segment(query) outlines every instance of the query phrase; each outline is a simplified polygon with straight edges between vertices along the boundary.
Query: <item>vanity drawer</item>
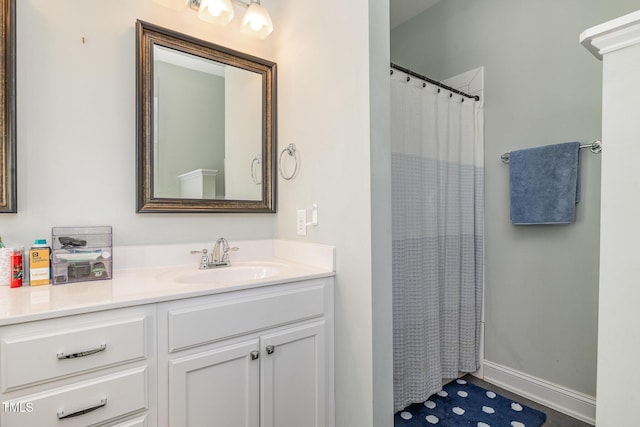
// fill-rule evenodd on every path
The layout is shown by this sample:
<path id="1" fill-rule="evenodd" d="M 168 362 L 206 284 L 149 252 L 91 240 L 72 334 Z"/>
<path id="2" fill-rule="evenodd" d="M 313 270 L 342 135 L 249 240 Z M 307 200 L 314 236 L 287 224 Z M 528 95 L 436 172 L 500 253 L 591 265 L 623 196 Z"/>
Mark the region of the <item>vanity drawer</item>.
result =
<path id="1" fill-rule="evenodd" d="M 148 423 L 147 422 L 147 417 L 148 416 L 144 415 L 143 416 L 134 418 L 134 419 L 129 420 L 115 423 L 116 424 L 110 425 L 108 426 L 113 427 L 147 427 Z"/>
<path id="2" fill-rule="evenodd" d="M 101 377 L 88 381 L 10 400 L 3 402 L 3 409 L 1 413 L 2 425 L 14 427 L 54 426 L 75 427 L 92 425 L 147 409 L 148 405 L 147 392 L 147 374 L 145 366 L 115 374 Z"/>
<path id="3" fill-rule="evenodd" d="M 4 392 L 34 384 L 145 358 L 145 327 L 146 315 L 140 314 L 122 319 L 114 319 L 88 324 L 85 317 L 79 315 L 73 324 L 86 324 L 77 327 L 47 328 L 47 321 L 37 322 L 42 325 L 42 329 L 30 327 L 30 332 L 25 332 L 21 325 L 9 326 L 2 329 L 2 337 L 0 341 L 0 363 L 2 367 L 0 383 Z"/>
<path id="4" fill-rule="evenodd" d="M 109 427 L 147 427 L 148 423 L 147 422 L 147 417 L 148 416 L 144 415 L 140 417 L 137 417 L 131 420 L 123 421 L 113 424 L 109 424 Z"/>
<path id="5" fill-rule="evenodd" d="M 183 349 L 269 328 L 284 324 L 324 315 L 326 300 L 326 287 L 322 284 L 315 284 L 298 289 L 294 288 L 285 291 L 229 301 L 212 300 L 210 304 L 192 307 L 169 309 L 168 314 L 168 342 L 169 352 L 175 352 Z"/>

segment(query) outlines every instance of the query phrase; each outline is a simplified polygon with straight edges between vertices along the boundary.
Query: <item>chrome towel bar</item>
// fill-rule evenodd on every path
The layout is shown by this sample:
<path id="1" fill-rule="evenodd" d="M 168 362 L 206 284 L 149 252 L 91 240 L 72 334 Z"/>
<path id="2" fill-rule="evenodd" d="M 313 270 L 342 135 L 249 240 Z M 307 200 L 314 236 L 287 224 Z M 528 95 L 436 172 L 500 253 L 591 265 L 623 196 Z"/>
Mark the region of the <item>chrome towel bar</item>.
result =
<path id="1" fill-rule="evenodd" d="M 579 146 L 580 149 L 589 148 L 592 153 L 597 154 L 601 152 L 602 150 L 602 142 L 599 140 L 597 140 L 590 144 L 584 144 Z M 509 162 L 509 152 L 502 154 L 500 157 L 503 163 L 508 164 Z"/>

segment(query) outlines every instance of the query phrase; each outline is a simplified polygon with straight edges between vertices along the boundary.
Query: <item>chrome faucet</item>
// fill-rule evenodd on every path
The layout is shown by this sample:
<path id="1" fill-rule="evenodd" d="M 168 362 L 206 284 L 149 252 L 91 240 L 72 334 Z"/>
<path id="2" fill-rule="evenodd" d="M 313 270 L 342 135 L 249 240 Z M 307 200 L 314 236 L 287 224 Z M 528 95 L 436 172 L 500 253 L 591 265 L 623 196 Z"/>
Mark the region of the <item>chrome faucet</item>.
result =
<path id="1" fill-rule="evenodd" d="M 212 258 L 212 262 L 221 266 L 230 266 L 229 251 L 236 251 L 240 249 L 236 247 L 230 247 L 228 241 L 224 238 L 219 238 L 216 242 L 213 251 Z"/>
<path id="2" fill-rule="evenodd" d="M 224 238 L 219 238 L 215 244 L 211 258 L 209 258 L 207 249 L 203 249 L 200 251 L 191 250 L 191 254 L 202 253 L 200 261 L 199 269 L 205 269 L 223 267 L 231 265 L 228 252 L 240 250 L 238 247 L 230 247 L 228 241 Z"/>

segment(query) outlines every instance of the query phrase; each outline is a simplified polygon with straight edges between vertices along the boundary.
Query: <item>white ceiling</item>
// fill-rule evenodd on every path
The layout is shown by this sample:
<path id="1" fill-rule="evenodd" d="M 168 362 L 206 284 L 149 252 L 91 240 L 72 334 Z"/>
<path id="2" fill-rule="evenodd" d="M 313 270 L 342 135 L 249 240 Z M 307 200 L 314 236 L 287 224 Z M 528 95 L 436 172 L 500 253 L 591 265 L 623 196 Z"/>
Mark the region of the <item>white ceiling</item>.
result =
<path id="1" fill-rule="evenodd" d="M 439 2 L 441 0 L 390 0 L 390 25 L 392 29 L 398 26 L 429 8 Z"/>

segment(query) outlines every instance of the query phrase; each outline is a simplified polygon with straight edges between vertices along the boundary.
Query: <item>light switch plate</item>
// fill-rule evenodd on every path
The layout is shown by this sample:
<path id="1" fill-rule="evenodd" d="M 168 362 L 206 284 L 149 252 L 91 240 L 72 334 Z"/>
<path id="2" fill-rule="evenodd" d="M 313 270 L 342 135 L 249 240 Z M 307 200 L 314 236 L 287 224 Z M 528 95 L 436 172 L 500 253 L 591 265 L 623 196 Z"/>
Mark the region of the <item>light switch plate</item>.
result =
<path id="1" fill-rule="evenodd" d="M 297 212 L 296 223 L 297 235 L 302 236 L 306 236 L 307 234 L 307 214 L 306 209 L 298 209 Z"/>

